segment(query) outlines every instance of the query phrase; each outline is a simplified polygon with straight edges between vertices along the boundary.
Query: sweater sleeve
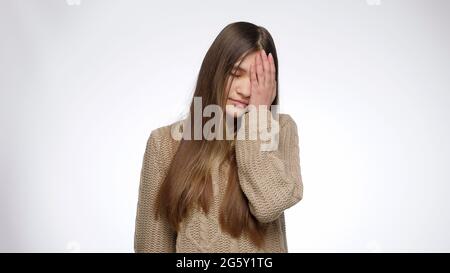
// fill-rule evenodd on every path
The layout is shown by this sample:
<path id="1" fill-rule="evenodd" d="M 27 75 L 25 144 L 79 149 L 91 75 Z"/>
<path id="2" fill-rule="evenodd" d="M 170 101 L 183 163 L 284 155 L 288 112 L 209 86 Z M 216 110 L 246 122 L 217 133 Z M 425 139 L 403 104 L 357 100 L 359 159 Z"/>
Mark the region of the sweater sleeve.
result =
<path id="1" fill-rule="evenodd" d="M 147 144 L 143 158 L 140 180 L 135 226 L 134 243 L 134 250 L 136 253 L 141 252 L 175 252 L 176 236 L 176 232 L 171 229 L 166 218 L 162 217 L 156 220 L 154 214 L 154 205 L 159 188 L 164 178 L 163 172 L 158 161 L 158 159 L 162 156 L 158 153 L 162 152 L 159 147 L 160 140 L 156 131 L 152 131 L 148 139 Z"/>
<path id="2" fill-rule="evenodd" d="M 236 158 L 238 169 L 238 176 L 241 187 L 248 200 L 250 212 L 254 215 L 257 220 L 263 223 L 271 222 L 277 219 L 281 215 L 283 211 L 299 202 L 303 196 L 303 186 L 301 174 L 299 154 L 299 143 L 296 123 L 289 115 L 285 114 L 283 119 L 280 118 L 278 133 L 274 135 L 278 140 L 278 146 L 273 149 L 261 149 L 263 142 L 260 138 L 251 138 L 247 137 L 251 131 L 257 134 L 261 131 L 267 130 L 270 132 L 272 125 L 275 120 L 272 116 L 271 111 L 267 109 L 267 123 L 253 127 L 248 126 L 249 116 L 250 111 L 243 115 L 244 123 L 238 131 L 245 130 L 245 138 L 236 140 Z"/>

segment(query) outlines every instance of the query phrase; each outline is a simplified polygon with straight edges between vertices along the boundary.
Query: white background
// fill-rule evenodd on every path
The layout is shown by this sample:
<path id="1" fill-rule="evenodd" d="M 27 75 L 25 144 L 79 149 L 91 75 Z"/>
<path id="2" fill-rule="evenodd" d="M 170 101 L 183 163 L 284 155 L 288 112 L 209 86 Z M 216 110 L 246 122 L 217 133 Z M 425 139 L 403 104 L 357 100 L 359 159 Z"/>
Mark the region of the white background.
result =
<path id="1" fill-rule="evenodd" d="M 450 140 L 450 1 L 375 0 L 309 1 L 132 1 L 80 0 L 52 0 L 42 1 L 4 0 L 0 4 L 0 252 L 67 252 L 133 252 L 134 224 L 140 171 L 145 145 L 151 130 L 177 120 L 189 103 L 200 65 L 207 50 L 222 28 L 233 21 L 247 21 L 266 27 L 272 34 L 278 50 L 280 81 L 280 111 L 291 115 L 298 124 L 305 199 L 286 211 L 287 231 L 289 252 L 450 251 L 450 176 L 449 172 Z"/>

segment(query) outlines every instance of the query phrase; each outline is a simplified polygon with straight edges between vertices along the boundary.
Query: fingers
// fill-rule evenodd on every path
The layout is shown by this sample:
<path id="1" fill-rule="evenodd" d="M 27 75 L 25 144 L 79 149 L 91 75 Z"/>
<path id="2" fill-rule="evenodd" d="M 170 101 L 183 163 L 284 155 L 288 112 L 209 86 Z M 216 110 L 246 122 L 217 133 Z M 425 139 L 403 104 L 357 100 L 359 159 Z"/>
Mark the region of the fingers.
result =
<path id="1" fill-rule="evenodd" d="M 251 73 L 250 71 L 251 84 L 254 86 L 260 85 L 261 86 L 266 86 L 272 88 L 276 86 L 276 69 L 272 53 L 269 53 L 268 56 L 263 48 L 255 57 L 255 61 L 250 67 Z"/>
<path id="2" fill-rule="evenodd" d="M 276 69 L 272 53 L 269 53 L 269 58 L 268 56 L 270 67 L 270 74 L 271 82 L 272 80 L 273 84 L 275 84 L 276 78 Z"/>
<path id="3" fill-rule="evenodd" d="M 260 54 L 261 54 L 262 64 L 264 76 L 264 84 L 266 85 L 270 83 L 269 81 L 271 76 L 270 73 L 270 66 L 265 50 L 263 49 Z"/>
<path id="4" fill-rule="evenodd" d="M 270 80 L 273 90 L 272 99 L 272 103 L 276 96 L 276 69 L 272 53 L 269 53 L 269 57 L 268 58 L 270 66 Z"/>
<path id="5" fill-rule="evenodd" d="M 261 54 L 256 54 L 256 69 L 258 84 L 263 85 L 264 83 L 264 70 L 262 61 Z"/>
<path id="6" fill-rule="evenodd" d="M 250 74 L 251 86 L 257 86 L 258 82 L 257 81 L 257 77 L 256 73 L 255 64 L 252 63 L 250 66 Z"/>

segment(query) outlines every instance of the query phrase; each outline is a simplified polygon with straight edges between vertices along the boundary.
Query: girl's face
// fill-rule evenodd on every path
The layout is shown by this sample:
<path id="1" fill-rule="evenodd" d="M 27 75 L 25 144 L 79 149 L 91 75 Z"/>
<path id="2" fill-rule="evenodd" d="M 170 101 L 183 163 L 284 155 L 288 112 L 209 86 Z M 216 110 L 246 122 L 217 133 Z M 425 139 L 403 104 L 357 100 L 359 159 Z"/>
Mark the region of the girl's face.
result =
<path id="1" fill-rule="evenodd" d="M 256 54 L 258 54 L 258 51 L 250 54 L 245 57 L 241 63 L 239 67 L 238 66 L 239 61 L 235 65 L 232 70 L 232 74 L 228 76 L 227 83 L 228 96 L 226 102 L 226 114 L 233 117 L 239 117 L 245 113 L 251 96 L 250 79 L 249 69 L 251 64 L 254 63 Z"/>

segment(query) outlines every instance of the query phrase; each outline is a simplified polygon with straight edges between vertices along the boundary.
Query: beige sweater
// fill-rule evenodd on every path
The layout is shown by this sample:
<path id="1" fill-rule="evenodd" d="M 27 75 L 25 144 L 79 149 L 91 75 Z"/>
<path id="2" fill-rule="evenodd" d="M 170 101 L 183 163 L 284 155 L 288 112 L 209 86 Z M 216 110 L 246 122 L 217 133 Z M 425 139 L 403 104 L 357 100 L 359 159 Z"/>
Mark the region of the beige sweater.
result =
<path id="1" fill-rule="evenodd" d="M 153 204 L 160 185 L 169 167 L 171 161 L 177 149 L 179 142 L 172 138 L 170 133 L 173 126 L 181 126 L 181 121 L 153 130 L 148 139 L 142 166 L 136 217 L 134 240 L 134 252 L 179 252 L 183 253 L 194 252 L 267 252 L 271 253 L 280 252 L 288 252 L 285 223 L 284 211 L 299 202 L 303 195 L 303 185 L 301 175 L 299 155 L 299 142 L 296 123 L 288 114 L 279 114 L 279 138 L 278 149 L 271 151 L 260 151 L 261 140 L 244 139 L 236 141 L 236 158 L 238 169 L 239 182 L 244 193 L 248 199 L 250 211 L 259 221 L 269 225 L 264 249 L 259 249 L 254 246 L 245 233 L 237 240 L 221 230 L 218 220 L 220 201 L 225 192 L 228 164 L 215 168 L 212 173 L 214 201 L 210 210 L 206 216 L 201 210 L 191 211 L 186 219 L 181 222 L 178 234 L 170 229 L 164 218 L 154 219 L 154 209 Z M 250 130 L 248 126 L 242 126 L 245 130 L 247 137 Z M 245 120 L 249 121 L 248 112 L 244 116 Z M 266 127 L 271 129 L 271 122 Z"/>

